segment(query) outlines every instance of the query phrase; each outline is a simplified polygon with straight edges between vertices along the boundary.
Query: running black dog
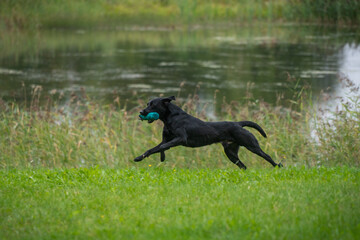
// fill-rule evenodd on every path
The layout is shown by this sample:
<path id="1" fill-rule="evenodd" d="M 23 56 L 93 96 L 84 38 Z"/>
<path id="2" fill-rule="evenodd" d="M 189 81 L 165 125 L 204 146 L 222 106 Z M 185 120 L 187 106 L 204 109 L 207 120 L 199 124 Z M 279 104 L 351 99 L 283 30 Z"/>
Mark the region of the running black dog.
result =
<path id="1" fill-rule="evenodd" d="M 247 167 L 238 159 L 238 151 L 240 146 L 243 146 L 252 152 L 262 157 L 274 166 L 282 167 L 282 163 L 276 164 L 271 157 L 262 151 L 257 140 L 253 134 L 242 127 L 252 127 L 259 131 L 262 136 L 266 137 L 264 130 L 257 124 L 251 121 L 231 122 L 205 122 L 188 114 L 179 107 L 170 102 L 176 98 L 173 96 L 165 98 L 157 98 L 150 101 L 145 109 L 139 113 L 145 116 L 151 112 L 158 112 L 160 121 L 163 121 L 164 125 L 161 143 L 155 147 L 147 151 L 142 155 L 133 160 L 137 162 L 151 155 L 160 152 L 161 156 L 161 161 L 165 161 L 165 151 L 175 146 L 198 147 L 209 145 L 215 143 L 222 143 L 227 156 L 234 164 L 243 169 Z M 148 120 L 149 124 L 154 120 Z"/>

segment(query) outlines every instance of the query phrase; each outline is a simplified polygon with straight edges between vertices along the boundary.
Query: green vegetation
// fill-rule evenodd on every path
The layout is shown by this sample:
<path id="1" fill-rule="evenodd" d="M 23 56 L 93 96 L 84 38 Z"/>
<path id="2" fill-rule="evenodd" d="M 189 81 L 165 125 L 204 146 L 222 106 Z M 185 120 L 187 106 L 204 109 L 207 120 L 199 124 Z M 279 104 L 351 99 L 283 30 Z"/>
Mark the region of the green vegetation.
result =
<path id="1" fill-rule="evenodd" d="M 44 97 L 40 86 L 33 86 L 30 101 L 21 104 L 0 100 L 0 239 L 67 239 L 72 238 L 119 239 L 332 239 L 356 239 L 360 234 L 360 206 L 359 202 L 360 162 L 360 108 L 359 97 L 348 98 L 339 111 L 334 111 L 324 118 L 314 108 L 311 92 L 294 81 L 291 99 L 284 99 L 280 94 L 276 106 L 251 98 L 251 93 L 247 93 L 243 101 L 219 104 L 214 100 L 219 120 L 251 120 L 260 124 L 268 134 L 267 140 L 254 131 L 264 151 L 285 165 L 285 169 L 274 169 L 264 160 L 246 150 L 240 150 L 239 157 L 250 169 L 242 172 L 226 158 L 219 144 L 196 149 L 180 147 L 168 150 L 166 162 L 161 163 L 158 154 L 135 164 L 133 159 L 161 141 L 161 122 L 147 124 L 138 120 L 138 111 L 146 103 L 140 100 L 137 108 L 131 109 L 115 95 L 111 105 L 99 103 L 85 94 L 71 96 L 69 101 L 64 101 L 64 95 L 55 91 Z M 169 29 L 198 24 L 216 26 L 260 22 L 282 22 L 286 21 L 359 24 L 359 1 L 284 1 L 236 1 L 120 0 L 85 0 L 81 1 L 59 0 L 2 0 L 0 4 L 0 48 L 3 61 L 9 56 L 19 56 L 25 52 L 34 57 L 40 51 L 53 51 L 70 47 L 100 49 L 111 55 L 119 41 L 133 44 L 164 45 L 181 47 L 208 46 L 222 44 L 207 35 L 206 31 L 193 31 L 191 35 L 186 31 L 164 31 L 164 36 L 158 33 L 133 31 L 144 28 Z M 200 104 L 196 95 L 183 99 L 180 92 L 176 103 L 192 114 L 206 120 L 206 107 Z M 266 44 L 262 36 L 280 36 L 284 32 L 276 28 L 242 30 L 234 41 L 244 42 L 257 36 Z M 106 35 L 89 32 L 67 35 L 67 32 L 37 31 L 32 30 L 53 28 L 70 29 L 127 29 L 120 32 L 110 32 Z M 297 29 L 286 36 L 280 37 L 289 42 L 298 41 Z M 222 36 L 234 36 L 233 32 L 224 32 Z"/>
<path id="2" fill-rule="evenodd" d="M 292 87 L 289 100 L 279 93 L 277 104 L 273 105 L 252 98 L 251 92 L 247 92 L 242 102 L 223 103 L 221 107 L 215 93 L 212 105 L 219 120 L 237 121 L 252 120 L 264 128 L 269 138 L 262 138 L 259 133 L 250 129 L 259 140 L 262 147 L 277 162 L 282 162 L 286 168 L 275 169 L 261 158 L 241 148 L 238 156 L 250 169 L 241 171 L 225 157 L 220 144 L 194 149 L 178 147 L 168 151 L 164 164 L 156 154 L 139 163 L 134 163 L 133 159 L 161 141 L 161 121 L 150 124 L 139 121 L 138 112 L 147 103 L 139 100 L 136 108 L 131 109 L 114 94 L 112 105 L 100 103 L 86 94 L 65 96 L 55 90 L 45 97 L 40 86 L 33 86 L 31 93 L 21 90 L 25 100 L 23 104 L 0 99 L 0 239 L 120 239 L 356 239 L 360 234 L 360 206 L 359 202 L 360 164 L 360 101 L 358 89 L 347 80 L 343 80 L 356 96 L 346 99 L 340 109 L 323 116 L 314 108 L 312 92 L 290 77 Z M 238 25 L 258 22 L 297 22 L 359 24 L 360 1 L 354 0 L 341 1 L 319 0 L 266 1 L 262 0 L 193 0 L 83 0 L 79 1 L 61 0 L 0 0 L 0 48 L 1 62 L 25 54 L 34 58 L 41 51 L 55 52 L 60 49 L 73 48 L 99 49 L 111 55 L 119 42 L 129 42 L 129 49 L 138 45 L 190 47 L 223 45 L 205 31 L 170 31 L 158 32 L 188 25 L 208 25 L 222 29 L 222 25 Z M 272 44 L 284 39 L 288 42 L 321 41 L 322 46 L 327 44 L 323 38 L 314 39 L 299 37 L 298 28 L 286 34 L 278 28 L 269 25 L 267 29 L 252 27 L 237 33 L 223 30 L 221 37 L 229 36 L 235 43 Z M 193 115 L 208 121 L 206 106 L 200 104 L 195 88 L 193 96 L 183 97 L 180 90 L 176 104 Z M 125 29 L 125 31 L 108 31 L 106 35 L 93 31 L 80 31 L 75 34 L 64 31 L 49 31 L 55 29 Z M 319 29 L 313 29 L 304 36 L 321 35 Z M 145 33 L 138 29 L 157 29 Z M 342 44 L 342 40 L 337 38 L 337 44 Z"/>
<path id="3" fill-rule="evenodd" d="M 360 11 L 359 13 L 360 5 L 360 1 L 356 0 L 348 0 L 344 1 L 340 0 L 292 0 L 293 7 L 288 9 L 291 16 L 296 19 L 306 21 L 313 21 L 325 23 L 339 23 L 358 24 L 360 19 Z"/>
<path id="4" fill-rule="evenodd" d="M 244 171 L 233 169 L 222 170 L 218 169 L 189 170 L 176 168 L 167 170 L 150 166 L 145 168 L 113 169 L 89 168 L 70 169 L 6 170 L 0 170 L 0 239 L 158 239 L 347 239 L 356 239 L 360 233 L 360 214 L 359 193 L 360 173 L 358 169 L 344 167 L 338 168 L 311 168 L 263 169 Z"/>
<path id="5" fill-rule="evenodd" d="M 199 0 L 140 0 L 136 1 L 122 0 L 84 0 L 80 1 L 62 0 L 2 0 L 0 4 L 0 19 L 2 23 L 0 27 L 10 29 L 64 28 L 122 28 L 126 25 L 157 25 L 170 27 L 174 25 L 193 24 L 213 24 L 217 22 L 230 22 L 234 24 L 257 21 L 286 21 L 348 23 L 356 24 L 360 21 L 358 11 L 360 4 L 357 0 L 340 1 L 322 0 L 313 1 L 305 0 L 294 0 L 290 1 L 282 0 L 275 1 L 255 0 L 215 0 L 211 1 Z"/>

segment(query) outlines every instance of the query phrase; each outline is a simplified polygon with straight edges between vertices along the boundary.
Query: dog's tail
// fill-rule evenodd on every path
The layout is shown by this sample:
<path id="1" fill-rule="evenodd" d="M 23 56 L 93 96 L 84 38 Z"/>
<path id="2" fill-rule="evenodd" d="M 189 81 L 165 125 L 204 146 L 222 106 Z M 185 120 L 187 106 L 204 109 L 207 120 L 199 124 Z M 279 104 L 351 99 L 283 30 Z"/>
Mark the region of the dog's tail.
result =
<path id="1" fill-rule="evenodd" d="M 266 138 L 267 136 L 263 129 L 257 124 L 251 121 L 239 121 L 241 122 L 237 122 L 241 125 L 239 126 L 245 127 L 249 127 L 254 128 L 259 131 L 262 136 Z"/>

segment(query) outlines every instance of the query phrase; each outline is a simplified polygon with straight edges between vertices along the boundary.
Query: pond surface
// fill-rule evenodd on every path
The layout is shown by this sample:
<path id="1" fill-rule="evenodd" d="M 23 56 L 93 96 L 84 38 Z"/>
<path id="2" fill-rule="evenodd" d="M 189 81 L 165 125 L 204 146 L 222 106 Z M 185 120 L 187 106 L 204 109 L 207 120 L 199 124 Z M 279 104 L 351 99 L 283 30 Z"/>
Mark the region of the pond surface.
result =
<path id="1" fill-rule="evenodd" d="M 6 38 L 0 50 L 0 97 L 4 100 L 14 100 L 21 102 L 28 98 L 33 86 L 41 84 L 44 95 L 56 92 L 64 95 L 64 99 L 69 99 L 72 93 L 81 94 L 82 88 L 92 98 L 102 103 L 113 102 L 114 94 L 119 96 L 121 102 L 130 101 L 141 98 L 146 100 L 161 95 L 173 95 L 185 98 L 196 93 L 202 102 L 213 102 L 215 90 L 218 102 L 244 99 L 249 89 L 254 98 L 274 103 L 280 93 L 290 96 L 295 83 L 287 80 L 289 74 L 299 80 L 310 84 L 315 98 L 324 90 L 334 94 L 342 94 L 338 80 L 340 73 L 360 85 L 360 34 L 355 29 L 345 28 L 340 29 L 311 26 L 249 26 L 247 27 L 205 28 L 182 30 L 147 28 L 136 28 L 114 31 L 75 31 L 57 30 L 32 33 Z M 23 82 L 28 93 L 26 97 L 22 88 Z"/>

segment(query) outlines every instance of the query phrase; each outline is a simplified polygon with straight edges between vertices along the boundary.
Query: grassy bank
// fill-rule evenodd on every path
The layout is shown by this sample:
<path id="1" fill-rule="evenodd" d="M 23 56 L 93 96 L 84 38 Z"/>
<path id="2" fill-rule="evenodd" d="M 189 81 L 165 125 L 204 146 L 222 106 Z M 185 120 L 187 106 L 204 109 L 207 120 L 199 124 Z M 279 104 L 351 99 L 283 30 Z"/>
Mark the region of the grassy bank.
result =
<path id="1" fill-rule="evenodd" d="M 54 170 L 0 170 L 0 239 L 90 239 L 235 239 L 356 239 L 360 233 L 359 223 L 360 219 L 359 189 L 360 173 L 358 169 L 348 168 L 300 168 L 251 170 L 244 172 L 237 170 L 213 170 L 209 169 L 197 170 L 171 169 L 167 170 L 151 167 L 140 169 L 99 169 L 101 168 Z"/>
<path id="2" fill-rule="evenodd" d="M 4 22 L 8 28 L 51 28 L 56 27 L 63 28 L 122 27 L 129 24 L 170 26 L 175 24 L 202 23 L 213 21 L 225 21 L 239 18 L 244 20 L 253 18 L 266 19 L 269 17 L 269 7 L 267 3 L 263 1 L 242 1 L 238 2 L 234 1 L 195 1 L 187 0 L 183 1 L 171 0 L 159 1 L 161 0 L 150 0 L 130 1 L 124 0 L 108 1 L 104 0 L 70 1 L 45 1 L 41 0 L 33 1 L 22 0 L 20 1 L 6 1 L 2 3 Z M 275 12 L 277 7 L 284 5 L 284 0 L 277 4 L 272 4 Z"/>
<path id="3" fill-rule="evenodd" d="M 359 14 L 357 10 L 360 6 L 358 0 L 340 1 L 318 0 L 319 1 L 297 0 L 288 1 L 240 0 L 218 0 L 212 1 L 196 0 L 142 0 L 138 1 L 118 0 L 109 1 L 105 0 L 64 1 L 53 0 L 49 1 L 39 0 L 34 1 L 24 0 L 17 1 L 5 0 L 0 2 L 1 27 L 9 29 L 65 28 L 121 28 L 125 25 L 155 25 L 168 26 L 188 24 L 212 24 L 216 22 L 231 22 L 235 24 L 257 21 L 289 21 L 355 24 L 359 22 Z"/>

